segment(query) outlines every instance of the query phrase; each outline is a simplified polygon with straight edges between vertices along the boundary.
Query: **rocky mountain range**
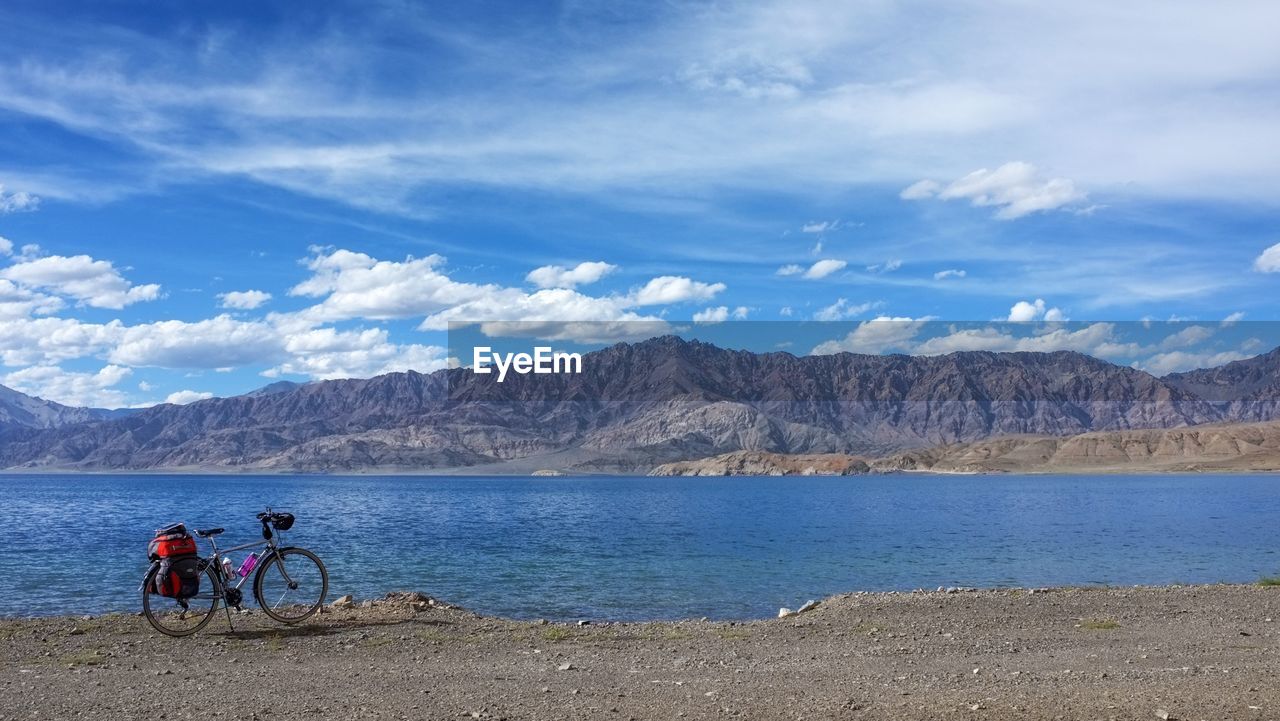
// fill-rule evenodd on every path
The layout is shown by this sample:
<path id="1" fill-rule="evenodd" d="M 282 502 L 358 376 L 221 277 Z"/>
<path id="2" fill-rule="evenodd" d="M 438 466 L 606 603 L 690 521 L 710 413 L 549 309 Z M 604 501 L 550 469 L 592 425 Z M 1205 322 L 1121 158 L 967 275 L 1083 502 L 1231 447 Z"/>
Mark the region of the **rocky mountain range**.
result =
<path id="1" fill-rule="evenodd" d="M 0 469 L 142 469 L 337 472 L 389 471 L 519 473 L 548 469 L 584 472 L 645 472 L 662 463 L 748 450 L 784 454 L 851 454 L 873 457 L 1013 435 L 1064 437 L 1097 431 L 1176 428 L 1214 423 L 1264 421 L 1280 416 L 1280 350 L 1213 369 L 1160 377 L 1073 352 L 1033 353 L 960 352 L 932 357 L 843 354 L 812 356 L 731 350 L 668 336 L 637 343 L 622 343 L 584 355 L 582 374 L 511 375 L 503 382 L 465 369 L 396 373 L 370 378 L 272 386 L 243 396 L 209 399 L 184 406 L 162 405 L 121 418 L 42 427 L 0 427 Z"/>
<path id="2" fill-rule="evenodd" d="M 66 406 L 50 401 L 30 396 L 0 385 L 0 430 L 7 428 L 19 428 L 44 429 L 121 417 L 133 411 L 126 409 L 111 410 L 107 409 Z"/>

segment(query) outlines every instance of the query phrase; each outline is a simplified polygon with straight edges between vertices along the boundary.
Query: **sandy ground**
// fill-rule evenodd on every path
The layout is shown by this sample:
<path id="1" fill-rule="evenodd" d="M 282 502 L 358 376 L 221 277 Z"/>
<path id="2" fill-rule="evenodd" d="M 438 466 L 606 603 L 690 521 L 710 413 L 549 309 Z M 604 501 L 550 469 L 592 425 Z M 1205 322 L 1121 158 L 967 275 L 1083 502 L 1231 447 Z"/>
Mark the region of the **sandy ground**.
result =
<path id="1" fill-rule="evenodd" d="M 1242 585 L 1156 588 L 969 591 L 842 595 L 796 617 L 745 622 L 541 624 L 480 617 L 460 609 L 388 600 L 368 608 L 329 610 L 303 627 L 278 627 L 259 613 L 236 616 L 234 633 L 223 615 L 193 638 L 162 638 L 137 615 L 0 620 L 0 719 L 313 719 L 1160 719 L 1280 719 L 1280 589 Z"/>

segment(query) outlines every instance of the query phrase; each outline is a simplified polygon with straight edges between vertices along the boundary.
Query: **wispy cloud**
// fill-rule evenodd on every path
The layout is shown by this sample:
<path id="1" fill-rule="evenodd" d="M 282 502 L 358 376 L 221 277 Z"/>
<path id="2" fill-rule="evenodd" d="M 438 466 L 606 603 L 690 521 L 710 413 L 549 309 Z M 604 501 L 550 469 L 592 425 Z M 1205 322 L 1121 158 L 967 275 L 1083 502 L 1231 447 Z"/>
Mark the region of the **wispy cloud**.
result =
<path id="1" fill-rule="evenodd" d="M 933 198 L 942 200 L 967 199 L 976 207 L 992 206 L 997 208 L 996 219 L 1011 220 L 1033 213 L 1058 209 L 1081 202 L 1088 196 L 1078 189 L 1073 181 L 1063 178 L 1044 179 L 1039 176 L 1035 167 L 1025 162 L 1009 162 L 993 170 L 983 169 L 974 171 L 945 186 L 932 180 L 923 180 L 905 188 L 899 196 L 907 200 L 923 200 Z"/>

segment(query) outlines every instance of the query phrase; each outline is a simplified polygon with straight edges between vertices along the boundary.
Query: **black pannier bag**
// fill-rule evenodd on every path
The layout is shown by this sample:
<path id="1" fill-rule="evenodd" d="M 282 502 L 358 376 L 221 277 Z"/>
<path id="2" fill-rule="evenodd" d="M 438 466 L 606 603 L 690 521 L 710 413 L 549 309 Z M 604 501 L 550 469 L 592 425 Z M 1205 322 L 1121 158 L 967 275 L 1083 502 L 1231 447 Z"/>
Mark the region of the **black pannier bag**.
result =
<path id="1" fill-rule="evenodd" d="M 194 555 L 189 556 L 173 557 L 162 559 L 155 578 L 155 590 L 159 595 L 178 599 L 186 599 L 194 597 L 199 593 L 200 583 L 200 559 Z"/>
<path id="2" fill-rule="evenodd" d="M 279 531 L 286 531 L 290 529 L 294 523 L 295 519 L 292 513 L 277 513 L 272 523 L 273 527 Z"/>

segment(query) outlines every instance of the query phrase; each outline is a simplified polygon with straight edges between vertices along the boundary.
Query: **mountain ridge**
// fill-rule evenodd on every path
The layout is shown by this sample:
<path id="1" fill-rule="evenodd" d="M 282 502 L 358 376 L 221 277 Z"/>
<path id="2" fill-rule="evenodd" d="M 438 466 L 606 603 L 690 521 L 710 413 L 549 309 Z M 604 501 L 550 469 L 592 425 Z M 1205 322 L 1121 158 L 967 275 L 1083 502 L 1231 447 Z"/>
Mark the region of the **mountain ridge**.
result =
<path id="1" fill-rule="evenodd" d="M 529 468 L 541 457 L 555 458 L 567 471 L 644 472 L 662 463 L 733 452 L 885 454 L 1004 436 L 1034 434 L 1064 437 L 1092 431 L 1174 427 L 1276 419 L 1280 387 L 1268 381 L 1280 374 L 1280 349 L 1233 365 L 1161 377 L 1071 351 L 1002 353 L 968 350 L 940 356 L 838 354 L 801 357 L 782 351 L 759 354 L 666 336 L 637 343 L 621 343 L 585 354 L 582 375 L 509 375 L 505 383 L 455 367 L 426 374 L 409 371 L 359 379 L 268 386 L 272 391 L 148 408 L 125 418 L 42 429 L 0 429 L 0 468 L 274 470 L 325 472 L 436 470 Z"/>

